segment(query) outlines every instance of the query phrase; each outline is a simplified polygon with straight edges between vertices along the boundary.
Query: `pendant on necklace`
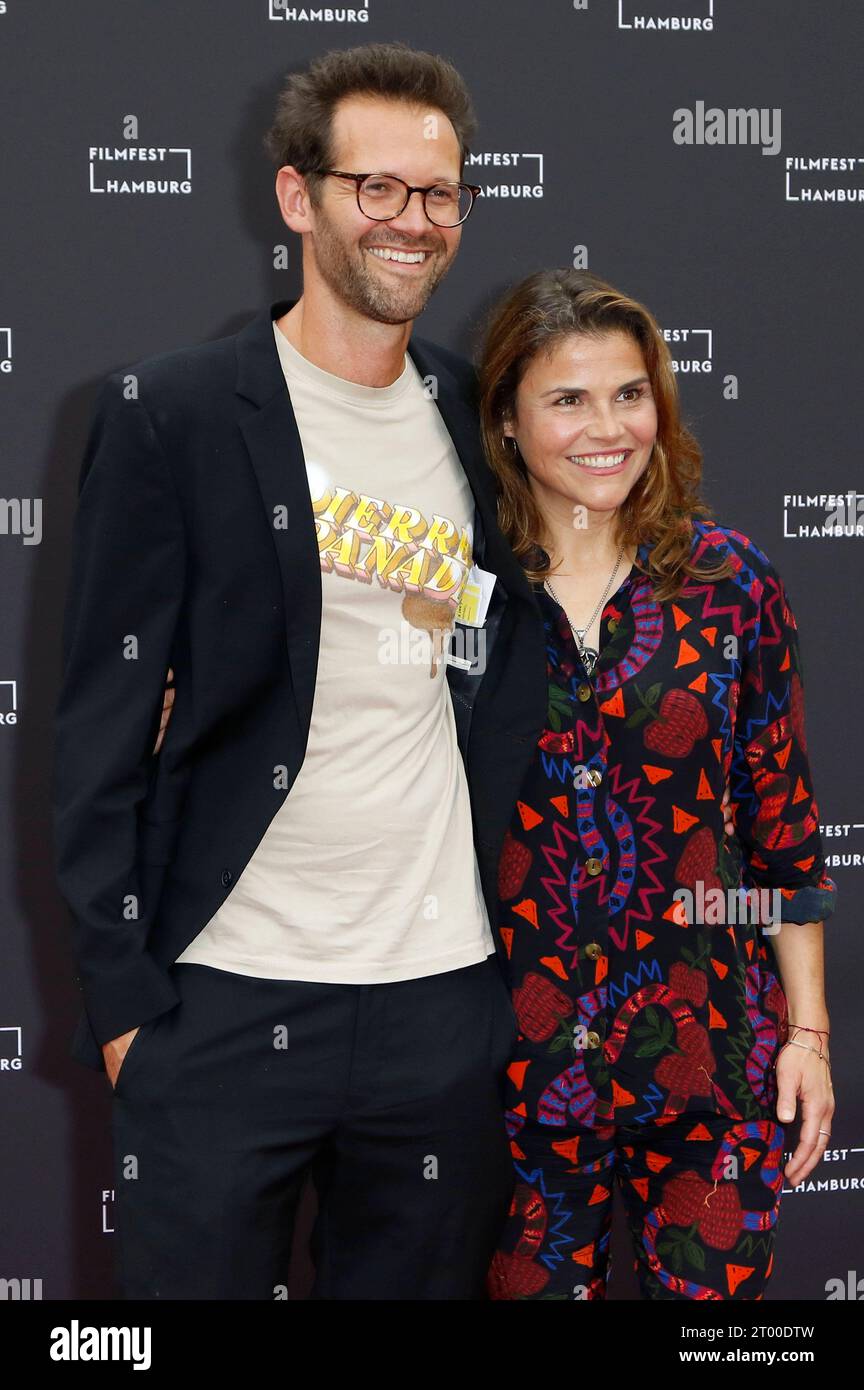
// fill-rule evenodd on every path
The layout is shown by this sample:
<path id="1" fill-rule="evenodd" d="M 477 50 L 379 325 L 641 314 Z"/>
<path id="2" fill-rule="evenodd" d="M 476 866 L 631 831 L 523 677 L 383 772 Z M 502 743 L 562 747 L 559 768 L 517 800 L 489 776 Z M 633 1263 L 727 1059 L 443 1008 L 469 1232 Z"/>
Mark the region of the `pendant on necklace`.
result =
<path id="1" fill-rule="evenodd" d="M 598 651 L 588 646 L 584 645 L 584 637 L 587 629 L 580 630 L 575 628 L 573 630 L 575 635 L 579 652 L 588 675 L 592 675 L 597 660 L 599 655 Z"/>

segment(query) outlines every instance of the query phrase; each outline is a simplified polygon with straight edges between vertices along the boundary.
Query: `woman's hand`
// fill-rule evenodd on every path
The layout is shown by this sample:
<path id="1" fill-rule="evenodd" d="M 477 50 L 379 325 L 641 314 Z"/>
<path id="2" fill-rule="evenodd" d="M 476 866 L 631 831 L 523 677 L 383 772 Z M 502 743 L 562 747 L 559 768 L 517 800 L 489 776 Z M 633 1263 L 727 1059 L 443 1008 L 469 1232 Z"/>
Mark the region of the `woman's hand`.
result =
<path id="1" fill-rule="evenodd" d="M 729 809 L 731 800 L 728 782 L 727 782 L 721 802 L 721 808 L 724 820 L 724 830 L 727 835 L 731 835 L 735 833 L 735 826 L 733 813 Z"/>
<path id="2" fill-rule="evenodd" d="M 777 1117 L 780 1124 L 787 1125 L 795 1119 L 798 1098 L 801 1102 L 801 1127 L 798 1144 L 784 1172 L 790 1187 L 801 1183 L 821 1160 L 829 1142 L 835 1105 L 829 1065 L 818 1057 L 818 1038 L 812 1032 L 796 1032 L 792 1027 L 789 1032 L 801 1043 L 816 1048 L 816 1052 L 788 1043 L 780 1050 L 776 1060 L 777 1096 Z M 828 1056 L 826 1047 L 823 1055 Z"/>
<path id="3" fill-rule="evenodd" d="M 157 738 L 153 752 L 154 756 L 158 753 L 164 737 L 164 733 L 169 720 L 174 699 L 175 691 L 173 684 L 166 684 L 163 700 L 161 719 Z M 166 681 L 173 682 L 173 668 L 169 668 Z"/>

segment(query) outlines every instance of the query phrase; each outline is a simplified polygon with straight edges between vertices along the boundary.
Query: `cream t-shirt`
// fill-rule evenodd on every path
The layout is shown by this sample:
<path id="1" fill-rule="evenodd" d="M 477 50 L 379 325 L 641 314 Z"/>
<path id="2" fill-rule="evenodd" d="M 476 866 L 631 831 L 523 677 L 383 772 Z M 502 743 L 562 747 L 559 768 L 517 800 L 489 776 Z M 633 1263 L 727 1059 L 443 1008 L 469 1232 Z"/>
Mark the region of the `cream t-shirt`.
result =
<path id="1" fill-rule="evenodd" d="M 401 375 L 389 386 L 371 387 L 343 379 L 317 367 L 294 348 L 274 322 L 275 341 L 299 429 L 316 524 L 322 582 L 322 625 L 316 684 L 307 751 L 299 774 L 228 897 L 178 959 L 254 976 L 340 983 L 371 983 L 416 978 L 478 963 L 494 951 L 474 847 L 467 780 L 459 751 L 444 656 L 430 677 L 434 638 L 427 625 L 449 626 L 471 559 L 474 499 L 440 413 L 407 352 Z M 448 607 L 428 609 L 423 599 Z"/>

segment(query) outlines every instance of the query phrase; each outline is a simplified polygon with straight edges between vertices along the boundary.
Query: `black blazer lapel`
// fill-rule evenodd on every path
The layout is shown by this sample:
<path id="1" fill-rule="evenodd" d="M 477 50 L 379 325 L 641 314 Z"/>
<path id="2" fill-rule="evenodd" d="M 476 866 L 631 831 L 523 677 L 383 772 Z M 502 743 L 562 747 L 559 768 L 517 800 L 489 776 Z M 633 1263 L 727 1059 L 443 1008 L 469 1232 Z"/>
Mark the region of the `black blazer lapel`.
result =
<path id="1" fill-rule="evenodd" d="M 484 703 L 483 679 L 495 656 L 496 673 L 493 680 L 496 723 L 534 732 L 519 735 L 529 746 L 539 733 L 546 707 L 545 652 L 543 622 L 536 596 L 518 560 L 498 527 L 495 479 L 485 457 L 476 404 L 446 366 L 442 366 L 433 345 L 421 341 L 409 344 L 409 351 L 422 376 L 438 375 L 438 406 L 475 497 L 474 559 L 479 566 L 497 577 L 483 629 L 482 659 L 469 672 L 449 664 L 446 670 L 453 703 L 458 742 L 471 781 L 468 745 L 476 708 Z M 494 650 L 503 643 L 504 650 Z"/>
<path id="2" fill-rule="evenodd" d="M 321 575 L 313 514 L 301 438 L 273 336 L 272 321 L 288 311 L 296 300 L 277 301 L 260 313 L 237 335 L 237 393 L 259 408 L 239 421 L 262 496 L 279 564 L 283 590 L 287 645 L 298 718 L 304 741 L 310 723 L 317 670 L 321 620 Z"/>

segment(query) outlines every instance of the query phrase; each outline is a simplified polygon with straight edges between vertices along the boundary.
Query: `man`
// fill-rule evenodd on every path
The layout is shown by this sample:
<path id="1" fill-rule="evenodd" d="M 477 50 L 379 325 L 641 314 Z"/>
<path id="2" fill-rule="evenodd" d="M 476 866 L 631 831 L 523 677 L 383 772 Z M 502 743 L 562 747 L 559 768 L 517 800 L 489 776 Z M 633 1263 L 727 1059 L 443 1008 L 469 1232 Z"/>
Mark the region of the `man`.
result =
<path id="1" fill-rule="evenodd" d="M 328 1298 L 477 1298 L 508 1206 L 513 1174 L 501 1113 L 501 1081 L 516 1029 L 490 930 L 497 854 L 517 788 L 508 782 L 502 741 L 518 735 L 528 692 L 499 681 L 494 729 L 475 702 L 503 614 L 511 632 L 529 615 L 530 591 L 495 525 L 493 487 L 481 453 L 468 363 L 410 334 L 413 322 L 453 263 L 476 189 L 460 183 L 474 122 L 466 89 L 450 64 L 398 44 L 328 54 L 285 85 L 268 143 L 280 166 L 275 187 L 284 222 L 303 239 L 303 296 L 274 304 L 233 337 L 149 359 L 103 383 L 83 464 L 57 720 L 54 793 L 58 878 L 73 912 L 84 1006 L 73 1054 L 112 1080 L 120 1276 L 126 1298 L 262 1298 L 284 1295 L 297 1197 L 310 1167 L 318 1189 L 314 1296 Z M 482 660 L 449 665 L 443 648 L 473 561 L 497 578 Z M 159 757 L 151 755 L 166 671 L 175 671 L 178 695 Z M 471 801 L 482 841 L 472 843 Z"/>

